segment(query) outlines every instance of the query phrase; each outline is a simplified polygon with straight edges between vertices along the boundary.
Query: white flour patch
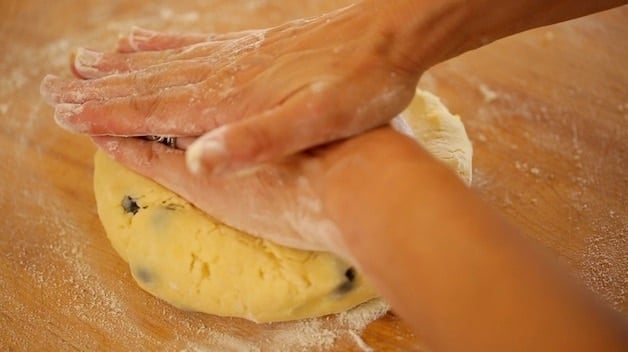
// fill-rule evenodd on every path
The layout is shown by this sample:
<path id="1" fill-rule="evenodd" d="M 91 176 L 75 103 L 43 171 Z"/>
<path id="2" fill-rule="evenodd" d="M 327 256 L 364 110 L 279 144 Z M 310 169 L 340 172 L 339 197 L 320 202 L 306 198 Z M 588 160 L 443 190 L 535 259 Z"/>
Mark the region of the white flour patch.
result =
<path id="1" fill-rule="evenodd" d="M 478 85 L 478 89 L 479 89 L 483 97 L 484 102 L 486 103 L 490 103 L 497 99 L 499 95 L 487 85 L 483 83 L 482 83 Z"/>
<path id="2" fill-rule="evenodd" d="M 595 292 L 599 294 L 603 299 L 616 309 L 621 311 L 627 302 L 628 277 L 624 274 L 628 272 L 628 254 L 625 250 L 628 246 L 628 224 L 625 223 L 623 229 L 618 233 L 610 233 L 608 227 L 602 226 L 600 234 L 592 235 L 587 241 L 583 257 L 583 271 L 581 277 L 587 286 Z"/>
<path id="3" fill-rule="evenodd" d="M 0 113 L 1 115 L 5 115 L 8 111 L 10 106 L 10 104 L 6 103 L 0 103 Z"/>
<path id="4" fill-rule="evenodd" d="M 263 351 L 308 351 L 328 351 L 333 350 L 336 343 L 339 339 L 351 344 L 357 351 L 373 351 L 359 336 L 369 323 L 383 316 L 389 310 L 389 305 L 380 300 L 376 299 L 363 304 L 349 311 L 334 315 L 319 318 L 307 319 L 299 321 L 262 324 L 263 329 L 246 338 L 239 338 L 204 327 L 198 330 L 199 334 L 206 337 L 194 343 L 188 344 L 182 351 L 190 352 L 201 351 L 210 351 L 214 348 L 220 347 L 222 351 L 252 352 Z"/>

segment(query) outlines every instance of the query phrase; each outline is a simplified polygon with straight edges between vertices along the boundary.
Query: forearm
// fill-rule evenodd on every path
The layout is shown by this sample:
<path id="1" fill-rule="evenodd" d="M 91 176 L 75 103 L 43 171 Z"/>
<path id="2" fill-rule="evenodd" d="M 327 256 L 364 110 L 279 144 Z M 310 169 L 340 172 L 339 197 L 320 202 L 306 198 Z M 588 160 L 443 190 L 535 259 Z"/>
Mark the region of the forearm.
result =
<path id="1" fill-rule="evenodd" d="M 372 13 L 376 24 L 382 33 L 392 41 L 392 60 L 408 70 L 421 72 L 440 62 L 469 50 L 474 49 L 498 39 L 532 28 L 552 24 L 586 15 L 628 3 L 624 0 L 603 0 L 599 1 L 581 0 L 508 0 L 504 1 L 486 0 L 400 0 L 394 1 L 366 0 L 360 5 L 365 13 Z"/>
<path id="2" fill-rule="evenodd" d="M 345 236 L 339 243 L 392 306 L 395 311 L 413 326 L 436 351 L 541 350 L 563 351 L 620 350 L 622 335 L 621 326 L 605 308 L 601 307 L 557 268 L 544 254 L 491 211 L 447 169 L 435 161 L 413 142 L 403 141 L 391 131 L 379 130 L 345 143 L 346 154 L 334 152 L 333 168 L 329 170 L 317 185 L 323 193 L 324 206 Z M 379 152 L 360 143 L 396 146 Z M 359 150 L 369 150 L 370 154 L 360 155 Z"/>

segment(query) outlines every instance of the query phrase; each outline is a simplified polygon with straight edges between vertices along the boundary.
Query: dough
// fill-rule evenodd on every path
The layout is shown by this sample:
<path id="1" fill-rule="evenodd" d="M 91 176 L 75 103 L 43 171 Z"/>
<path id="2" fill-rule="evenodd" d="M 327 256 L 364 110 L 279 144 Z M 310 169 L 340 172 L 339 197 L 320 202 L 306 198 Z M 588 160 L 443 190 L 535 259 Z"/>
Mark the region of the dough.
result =
<path id="1" fill-rule="evenodd" d="M 182 309 L 243 318 L 258 322 L 281 321 L 319 316 L 343 311 L 378 296 L 361 275 L 343 261 L 328 253 L 303 251 L 287 248 L 247 235 L 214 220 L 177 195 L 154 182 L 125 168 L 99 151 L 95 157 L 94 186 L 99 215 L 112 245 L 122 258 L 129 263 L 132 275 L 141 287 L 152 294 Z M 419 141 L 431 152 L 453 168 L 465 181 L 470 182 L 471 172 L 471 146 L 459 117 L 451 115 L 435 96 L 417 90 L 417 95 L 409 107 L 402 115 L 407 124 L 397 119 L 394 124 L 406 133 L 414 133 Z"/>
<path id="2" fill-rule="evenodd" d="M 459 116 L 451 114 L 437 96 L 425 91 L 417 90 L 416 95 L 404 112 L 402 112 L 403 121 L 407 123 L 409 130 L 404 131 L 409 135 L 414 136 L 423 147 L 438 159 L 453 169 L 468 186 L 472 182 L 472 145 L 467 135 L 463 124 Z"/>

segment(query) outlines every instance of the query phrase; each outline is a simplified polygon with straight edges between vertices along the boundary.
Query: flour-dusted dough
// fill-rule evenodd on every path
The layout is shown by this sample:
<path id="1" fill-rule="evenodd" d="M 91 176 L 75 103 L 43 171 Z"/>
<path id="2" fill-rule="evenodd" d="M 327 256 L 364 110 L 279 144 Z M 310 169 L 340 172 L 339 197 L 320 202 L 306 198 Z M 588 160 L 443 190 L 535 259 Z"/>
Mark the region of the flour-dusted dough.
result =
<path id="1" fill-rule="evenodd" d="M 472 145 L 467 135 L 463 124 L 459 116 L 451 114 L 437 96 L 425 91 L 417 90 L 415 97 L 401 115 L 409 126 L 410 134 L 414 136 L 424 148 L 455 171 L 468 186 L 472 183 Z"/>
<path id="2" fill-rule="evenodd" d="M 303 251 L 287 248 L 247 235 L 214 220 L 177 195 L 154 182 L 125 168 L 98 151 L 95 158 L 94 185 L 99 215 L 113 247 L 130 266 L 132 274 L 140 286 L 149 292 L 180 308 L 219 315 L 240 317 L 259 322 L 280 321 L 319 316 L 343 311 L 377 296 L 361 275 L 343 261 L 328 253 Z M 426 92 L 418 91 L 416 97 L 402 116 L 407 123 L 396 121 L 397 128 L 405 129 L 409 133 L 408 126 L 420 142 L 431 152 L 453 168 L 465 181 L 470 182 L 471 172 L 471 145 L 460 120 L 448 112 L 436 97 Z"/>

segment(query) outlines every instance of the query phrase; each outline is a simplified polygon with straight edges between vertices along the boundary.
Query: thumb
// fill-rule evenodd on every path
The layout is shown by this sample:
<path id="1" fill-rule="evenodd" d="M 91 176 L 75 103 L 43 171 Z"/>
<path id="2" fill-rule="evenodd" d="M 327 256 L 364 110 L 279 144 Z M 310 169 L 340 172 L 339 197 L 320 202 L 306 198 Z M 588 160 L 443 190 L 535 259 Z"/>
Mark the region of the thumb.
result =
<path id="1" fill-rule="evenodd" d="M 311 147 L 356 134 L 374 126 L 369 126 L 367 120 L 357 124 L 355 118 L 342 113 L 342 108 L 327 99 L 324 103 L 322 97 L 315 97 L 302 91 L 284 104 L 253 117 L 219 127 L 207 133 L 198 139 L 187 149 L 186 158 L 188 168 L 194 173 L 207 173 L 220 174 L 254 166 L 254 165 L 278 159 Z"/>

